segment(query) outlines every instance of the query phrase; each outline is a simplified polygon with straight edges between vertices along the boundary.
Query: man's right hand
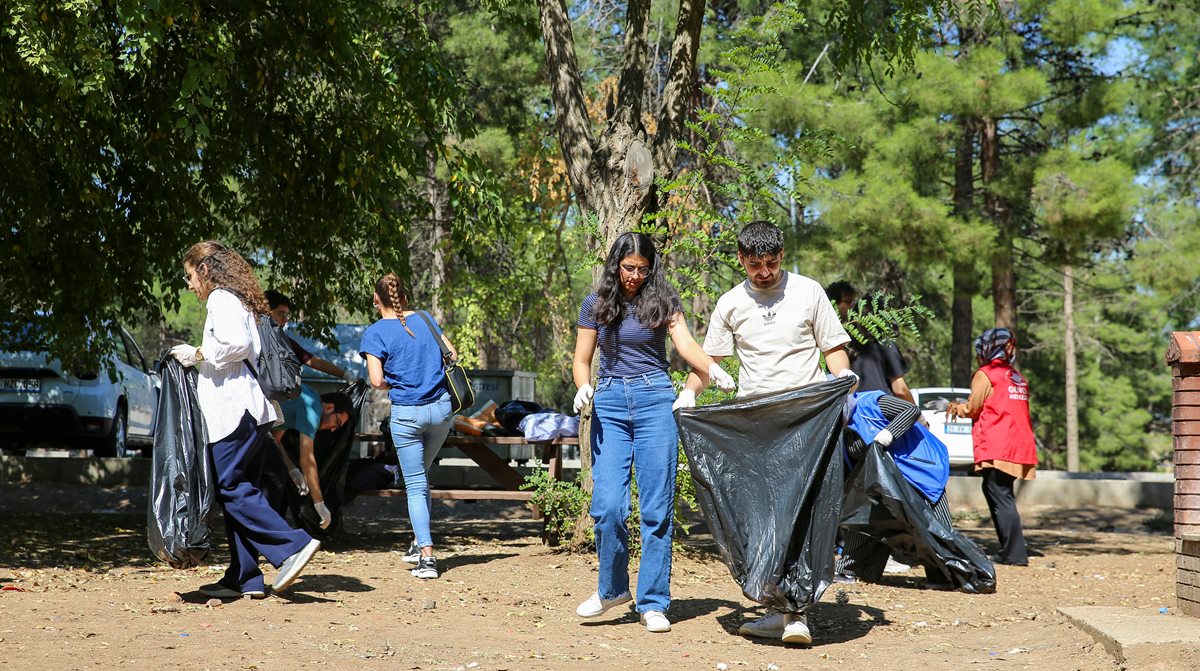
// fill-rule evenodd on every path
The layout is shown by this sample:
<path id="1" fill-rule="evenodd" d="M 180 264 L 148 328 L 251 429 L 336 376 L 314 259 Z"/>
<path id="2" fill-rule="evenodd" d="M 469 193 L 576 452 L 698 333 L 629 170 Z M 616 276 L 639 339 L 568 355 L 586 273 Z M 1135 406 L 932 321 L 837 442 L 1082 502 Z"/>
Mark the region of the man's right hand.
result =
<path id="1" fill-rule="evenodd" d="M 574 398 L 573 407 L 575 413 L 579 414 L 583 408 L 585 408 L 591 400 L 594 394 L 594 390 L 591 385 L 586 383 L 580 386 Z"/>
<path id="2" fill-rule="evenodd" d="M 289 475 L 301 496 L 307 495 L 309 492 L 309 488 L 303 474 L 299 468 L 294 468 L 289 470 Z"/>

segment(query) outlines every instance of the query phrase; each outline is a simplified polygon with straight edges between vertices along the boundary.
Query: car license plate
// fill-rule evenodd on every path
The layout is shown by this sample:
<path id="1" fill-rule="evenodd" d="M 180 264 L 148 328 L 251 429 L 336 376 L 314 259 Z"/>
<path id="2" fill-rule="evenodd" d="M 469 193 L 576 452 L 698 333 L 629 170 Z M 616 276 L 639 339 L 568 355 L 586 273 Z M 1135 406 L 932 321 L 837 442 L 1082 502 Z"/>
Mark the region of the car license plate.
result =
<path id="1" fill-rule="evenodd" d="M 944 425 L 945 434 L 971 434 L 971 423 L 948 423 Z"/>
<path id="2" fill-rule="evenodd" d="M 0 392 L 17 393 L 40 393 L 41 387 L 41 379 L 37 378 L 0 378 Z"/>

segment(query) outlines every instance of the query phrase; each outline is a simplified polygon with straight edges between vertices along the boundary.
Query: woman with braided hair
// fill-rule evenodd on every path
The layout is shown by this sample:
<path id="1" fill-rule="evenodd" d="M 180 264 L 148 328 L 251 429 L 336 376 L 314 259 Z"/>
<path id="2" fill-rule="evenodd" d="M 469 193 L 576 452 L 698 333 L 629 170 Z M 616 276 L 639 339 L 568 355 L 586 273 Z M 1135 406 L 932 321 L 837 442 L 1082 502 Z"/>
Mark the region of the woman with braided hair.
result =
<path id="1" fill-rule="evenodd" d="M 390 428 L 404 479 L 410 520 L 415 538 L 404 559 L 417 565 L 411 574 L 419 578 L 438 578 L 438 573 L 430 528 L 430 497 L 427 474 L 450 429 L 452 415 L 450 397 L 445 385 L 444 369 L 439 339 L 444 342 L 454 358 L 458 353 L 430 315 L 410 309 L 407 287 L 395 273 L 389 273 L 378 279 L 372 300 L 381 317 L 364 332 L 360 352 L 367 362 L 369 381 L 374 388 L 388 391 L 392 406 Z"/>
<path id="2" fill-rule="evenodd" d="M 207 429 L 208 447 L 217 483 L 216 499 L 223 513 L 232 563 L 218 582 L 200 587 L 199 592 L 216 598 L 265 597 L 265 583 L 258 564 L 260 555 L 279 569 L 271 587 L 277 592 L 289 586 L 321 545 L 303 530 L 292 529 L 270 505 L 258 486 L 265 462 L 264 436 L 277 415 L 258 384 L 248 362 L 257 361 L 262 345 L 256 323 L 268 311 L 267 302 L 249 264 L 239 253 L 213 240 L 194 244 L 183 258 L 186 285 L 208 307 L 201 346 L 177 345 L 169 353 L 184 366 L 197 368 L 197 399 Z"/>

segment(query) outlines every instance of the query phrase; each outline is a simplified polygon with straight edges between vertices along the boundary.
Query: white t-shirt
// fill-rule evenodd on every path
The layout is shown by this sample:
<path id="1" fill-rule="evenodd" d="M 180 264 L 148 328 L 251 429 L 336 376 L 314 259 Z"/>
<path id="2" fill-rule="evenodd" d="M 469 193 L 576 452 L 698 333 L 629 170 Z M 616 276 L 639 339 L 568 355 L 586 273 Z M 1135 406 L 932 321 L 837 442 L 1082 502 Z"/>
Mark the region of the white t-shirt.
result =
<path id="1" fill-rule="evenodd" d="M 214 289 L 207 298 L 207 315 L 201 347 L 205 359 L 198 364 L 197 397 L 206 425 L 209 443 L 215 443 L 232 434 L 247 411 L 259 425 L 274 421 L 277 416 L 273 407 L 265 397 L 246 363 L 248 359 L 256 360 L 261 349 L 255 316 L 245 308 L 235 295 L 223 289 Z"/>
<path id="2" fill-rule="evenodd" d="M 821 353 L 851 341 L 821 285 L 812 279 L 785 271 L 779 282 L 771 289 L 757 289 L 748 279 L 719 297 L 710 320 L 703 348 L 710 356 L 737 356 L 741 362 L 738 397 L 788 390 L 825 380 L 819 364 Z"/>

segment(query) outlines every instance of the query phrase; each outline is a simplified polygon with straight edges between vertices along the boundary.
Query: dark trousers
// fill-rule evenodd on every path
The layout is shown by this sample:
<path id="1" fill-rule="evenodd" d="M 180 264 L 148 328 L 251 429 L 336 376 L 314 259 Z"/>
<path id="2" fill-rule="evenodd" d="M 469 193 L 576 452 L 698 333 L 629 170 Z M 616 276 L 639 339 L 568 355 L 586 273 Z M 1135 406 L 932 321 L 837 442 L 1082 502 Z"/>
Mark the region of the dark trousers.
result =
<path id="1" fill-rule="evenodd" d="M 1026 564 L 1028 560 L 1027 550 L 1013 488 L 1016 477 L 994 468 L 985 468 L 981 472 L 983 482 L 982 490 L 987 502 L 1000 547 L 994 558 L 998 563 L 1011 564 Z"/>
<path id="2" fill-rule="evenodd" d="M 843 552 L 835 561 L 835 573 L 847 576 L 852 576 L 868 582 L 879 582 L 883 575 L 892 550 L 889 546 L 857 531 L 843 531 Z M 944 494 L 936 504 L 929 504 L 935 518 L 952 529 L 953 523 L 949 507 Z M 927 582 L 945 583 L 946 577 L 938 566 L 924 566 Z"/>
<path id="3" fill-rule="evenodd" d="M 272 508 L 258 486 L 266 454 L 264 437 L 267 427 L 260 427 L 247 411 L 234 433 L 209 445 L 217 487 L 216 499 L 223 512 L 231 559 L 230 565 L 220 583 L 230 588 L 241 591 L 264 590 L 264 579 L 258 564 L 260 555 L 277 568 L 289 557 L 303 548 L 312 538 L 307 532 L 294 529 Z"/>

